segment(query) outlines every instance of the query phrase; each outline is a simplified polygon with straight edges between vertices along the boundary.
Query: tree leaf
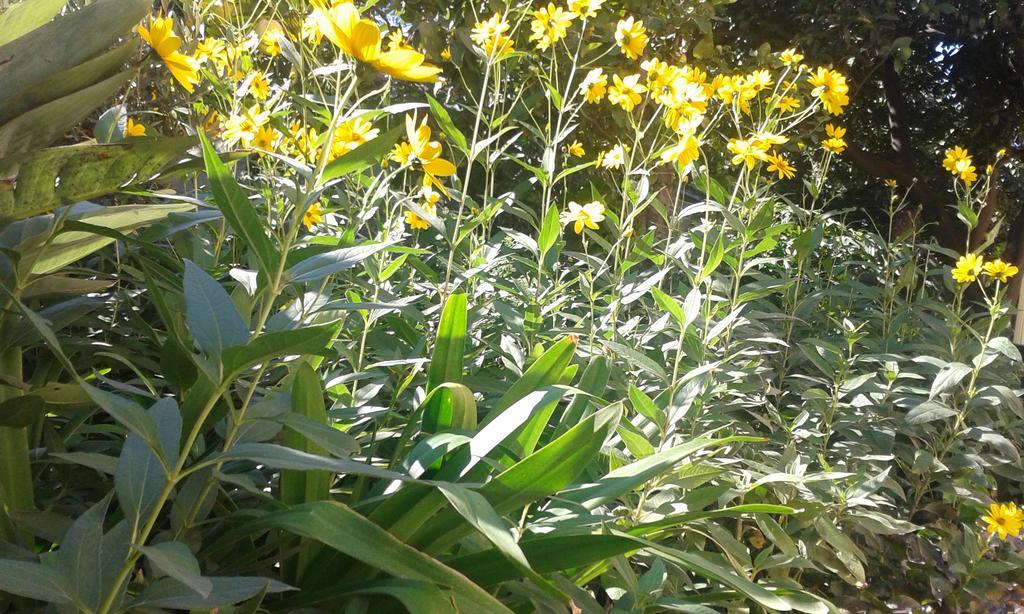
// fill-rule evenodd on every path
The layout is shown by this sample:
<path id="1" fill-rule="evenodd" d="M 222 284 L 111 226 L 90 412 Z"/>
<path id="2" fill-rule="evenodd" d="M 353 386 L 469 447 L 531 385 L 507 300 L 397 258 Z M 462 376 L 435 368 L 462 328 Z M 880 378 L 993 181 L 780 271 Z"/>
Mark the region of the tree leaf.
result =
<path id="1" fill-rule="evenodd" d="M 942 403 L 937 401 L 929 400 L 920 404 L 908 412 L 905 416 L 905 421 L 909 424 L 915 425 L 943 419 L 953 416 L 957 414 L 955 410 Z"/>
<path id="2" fill-rule="evenodd" d="M 209 355 L 220 356 L 223 350 L 229 347 L 244 346 L 248 343 L 250 334 L 248 326 L 241 317 L 226 291 L 211 277 L 189 260 L 185 259 L 184 290 L 186 309 L 186 321 L 189 329 L 201 349 Z"/>

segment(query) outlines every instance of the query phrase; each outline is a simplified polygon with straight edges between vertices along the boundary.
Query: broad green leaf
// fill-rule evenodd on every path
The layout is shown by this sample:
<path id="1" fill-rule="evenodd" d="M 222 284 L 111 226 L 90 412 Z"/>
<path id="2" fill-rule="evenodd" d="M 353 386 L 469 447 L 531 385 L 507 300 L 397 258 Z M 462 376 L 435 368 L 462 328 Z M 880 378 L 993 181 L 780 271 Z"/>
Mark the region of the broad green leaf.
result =
<path id="1" fill-rule="evenodd" d="M 540 252 L 541 260 L 543 260 L 544 256 L 556 242 L 561 232 L 561 226 L 558 209 L 553 205 L 549 205 L 547 213 L 542 223 L 538 237 L 537 245 Z"/>
<path id="2" fill-rule="evenodd" d="M 305 355 L 321 353 L 326 349 L 337 329 L 335 323 L 266 333 L 254 338 L 243 345 L 235 345 L 224 349 L 221 354 L 226 374 L 238 373 L 276 357 L 292 355 Z"/>
<path id="3" fill-rule="evenodd" d="M 421 430 L 425 433 L 435 433 L 454 428 L 454 429 L 471 431 L 477 428 L 477 403 L 472 391 L 463 384 L 445 382 L 435 388 L 426 396 L 421 404 L 423 418 Z"/>
<path id="4" fill-rule="evenodd" d="M 322 177 L 322 181 L 327 182 L 368 168 L 380 162 L 388 153 L 404 132 L 404 127 L 398 126 L 375 138 L 327 164 Z"/>
<path id="5" fill-rule="evenodd" d="M 147 518 L 167 481 L 164 465 L 139 434 L 131 433 L 123 446 L 114 475 L 115 490 L 123 515 L 135 530 Z M 172 467 L 178 459 L 182 421 L 178 407 L 173 398 L 163 398 L 150 407 L 147 414 L 153 419 L 162 448 L 167 455 L 166 464 Z"/>
<path id="6" fill-rule="evenodd" d="M 67 580 L 60 571 L 52 567 L 35 562 L 16 560 L 0 559 L 0 591 L 28 598 L 60 605 L 67 605 L 71 603 L 68 594 Z"/>
<path id="7" fill-rule="evenodd" d="M 22 0 L 0 13 L 0 45 L 4 45 L 47 23 L 60 12 L 68 0 Z"/>
<path id="8" fill-rule="evenodd" d="M 960 382 L 965 377 L 972 372 L 972 368 L 965 364 L 957 362 L 953 362 L 946 365 L 940 370 L 932 384 L 929 395 L 930 399 L 934 399 L 940 395 L 950 390 Z"/>
<path id="9" fill-rule="evenodd" d="M 537 359 L 508 389 L 494 404 L 483 424 L 485 425 L 496 418 L 506 409 L 530 392 L 559 383 L 565 370 L 574 356 L 576 348 L 576 340 L 567 337 L 554 344 Z"/>
<path id="10" fill-rule="evenodd" d="M 244 346 L 248 343 L 250 334 L 248 326 L 239 314 L 227 292 L 215 280 L 189 260 L 185 260 L 184 291 L 186 307 L 186 321 L 189 329 L 200 348 L 209 355 L 218 356 L 228 347 Z M 240 362 L 236 356 L 235 363 Z"/>
<path id="11" fill-rule="evenodd" d="M 440 102 L 427 93 L 427 97 L 431 112 L 442 131 L 450 140 L 453 146 L 458 147 L 464 154 L 469 154 L 469 145 L 465 136 L 456 126 L 450 115 Z"/>
<path id="12" fill-rule="evenodd" d="M 195 557 L 184 543 L 173 541 L 169 541 L 147 546 L 134 546 L 148 558 L 155 567 L 189 587 L 202 597 L 209 598 L 213 590 L 213 584 L 209 578 L 202 577 L 198 562 Z"/>
<path id="13" fill-rule="evenodd" d="M 452 601 L 451 593 L 435 584 L 426 581 L 390 579 L 365 584 L 354 590 L 346 590 L 343 594 L 360 595 L 387 595 L 399 601 L 407 611 L 423 614 L 459 614 Z"/>
<path id="14" fill-rule="evenodd" d="M 65 535 L 56 554 L 56 567 L 67 580 L 68 594 L 75 602 L 92 610 L 96 610 L 104 595 L 113 589 L 119 571 L 129 554 L 130 538 L 128 523 L 123 521 L 104 534 L 103 525 L 110 499 L 109 494 L 76 519 Z"/>
<path id="15" fill-rule="evenodd" d="M 384 242 L 343 248 L 312 256 L 298 263 L 286 271 L 287 279 L 295 283 L 318 281 L 330 275 L 353 267 L 372 255 L 390 246 L 394 242 Z"/>
<path id="16" fill-rule="evenodd" d="M 220 158 L 204 132 L 200 129 L 199 134 L 205 167 L 215 203 L 222 212 L 232 228 L 252 251 L 258 263 L 260 271 L 270 280 L 276 275 L 278 263 L 281 256 L 267 235 L 261 218 L 228 168 Z"/>
<path id="17" fill-rule="evenodd" d="M 208 596 L 202 596 L 191 587 L 172 577 L 157 580 L 139 595 L 130 601 L 131 608 L 166 608 L 190 610 L 195 609 L 209 610 L 236 604 L 261 593 L 276 593 L 292 590 L 292 587 L 272 579 L 257 577 L 206 577 L 212 587 Z"/>
<path id="18" fill-rule="evenodd" d="M 160 430 L 154 418 L 135 402 L 116 394 L 99 389 L 81 380 L 81 385 L 93 402 L 130 431 L 140 437 L 159 458 L 163 459 L 166 466 L 166 457 L 165 452 L 162 448 Z"/>
<path id="19" fill-rule="evenodd" d="M 943 419 L 957 415 L 957 411 L 938 401 L 930 400 L 917 405 L 905 415 L 905 421 L 909 424 L 916 425 Z"/>
<path id="20" fill-rule="evenodd" d="M 395 539 L 391 534 L 339 502 L 312 502 L 267 515 L 258 521 L 259 526 L 280 528 L 301 536 L 314 539 L 355 559 L 397 578 L 426 581 L 450 588 L 458 609 L 467 612 L 512 612 L 506 606 L 462 575 L 423 553 Z"/>
<path id="21" fill-rule="evenodd" d="M 467 295 L 463 293 L 454 293 L 445 301 L 436 335 L 434 349 L 428 369 L 427 382 L 427 393 L 444 382 L 461 383 L 464 364 L 464 349 L 467 331 Z M 425 415 L 424 424 L 429 422 Z M 430 432 L 436 432 L 436 425 Z"/>

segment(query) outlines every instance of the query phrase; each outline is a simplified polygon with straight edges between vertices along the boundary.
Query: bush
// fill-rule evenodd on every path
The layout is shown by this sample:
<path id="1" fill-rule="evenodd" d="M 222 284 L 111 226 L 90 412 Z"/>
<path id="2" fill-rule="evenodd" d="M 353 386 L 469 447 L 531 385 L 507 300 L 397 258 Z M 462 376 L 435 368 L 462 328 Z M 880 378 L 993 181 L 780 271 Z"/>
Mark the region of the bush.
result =
<path id="1" fill-rule="evenodd" d="M 152 186 L 10 223 L 1 234 L 5 290 L 0 489 L 0 586 L 13 610 L 40 604 L 103 613 L 132 609 L 503 611 L 832 611 L 978 607 L 1019 581 L 1022 559 L 1005 541 L 1020 534 L 1024 514 L 1009 502 L 1020 495 L 1021 354 L 1008 337 L 1006 292 L 1016 268 L 982 256 L 990 245 L 966 245 L 963 255 L 929 244 L 902 191 L 892 186 L 888 228 L 879 230 L 834 207 L 828 175 L 847 147 L 839 118 L 850 99 L 844 76 L 786 49 L 748 73 L 710 75 L 696 65 L 652 58 L 641 19 L 616 16 L 598 0 L 480 14 L 427 56 L 412 47 L 413 30 L 384 13 L 282 0 L 252 6 L 224 0 L 145 19 L 137 33 L 152 48 L 131 88 L 95 124 L 99 152 L 165 152 L 75 201 L 133 182 Z M 973 230 L 989 184 L 965 150 L 946 154 L 959 218 Z M 23 161 L 14 191 L 32 177 Z"/>

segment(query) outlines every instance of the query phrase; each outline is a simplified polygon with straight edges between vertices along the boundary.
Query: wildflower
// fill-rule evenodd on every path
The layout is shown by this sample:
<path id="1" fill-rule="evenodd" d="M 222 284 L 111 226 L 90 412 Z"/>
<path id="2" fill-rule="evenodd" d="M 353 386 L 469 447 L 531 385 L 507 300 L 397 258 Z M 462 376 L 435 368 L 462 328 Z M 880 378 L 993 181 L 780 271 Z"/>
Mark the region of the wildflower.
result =
<path id="1" fill-rule="evenodd" d="M 576 140 L 566 148 L 569 154 L 575 157 L 581 157 L 585 155 L 585 150 L 582 144 L 577 140 Z"/>
<path id="2" fill-rule="evenodd" d="M 800 63 L 805 57 L 801 54 L 796 52 L 795 48 L 789 48 L 779 53 L 779 60 L 783 62 L 785 65 L 789 66 Z"/>
<path id="3" fill-rule="evenodd" d="M 510 25 L 503 17 L 502 13 L 497 12 L 490 19 L 476 23 L 470 36 L 471 40 L 482 48 L 487 59 L 495 59 L 514 50 L 512 40 L 504 34 L 510 29 Z"/>
<path id="4" fill-rule="evenodd" d="M 591 18 L 596 17 L 598 11 L 606 0 L 569 0 L 568 6 L 570 11 L 581 18 Z"/>
<path id="5" fill-rule="evenodd" d="M 776 172 L 779 179 L 792 179 L 795 175 L 795 167 L 790 164 L 781 154 L 775 153 L 765 155 L 765 161 L 769 163 L 767 170 L 769 173 Z"/>
<path id="6" fill-rule="evenodd" d="M 681 135 L 677 144 L 662 152 L 660 157 L 663 163 L 673 162 L 679 165 L 683 170 L 683 175 L 688 173 L 694 161 L 698 160 L 700 153 L 699 148 L 700 144 L 699 140 L 694 133 Z"/>
<path id="7" fill-rule="evenodd" d="M 985 274 L 1003 283 L 1007 282 L 1010 277 L 1012 277 L 1018 273 L 1018 269 L 1015 265 L 1006 263 L 1000 259 L 996 259 L 984 263 L 983 268 Z"/>
<path id="8" fill-rule="evenodd" d="M 315 46 L 321 43 L 323 36 L 323 32 L 320 27 L 320 20 L 317 13 L 313 12 L 304 19 L 301 29 L 301 37 Z"/>
<path id="9" fill-rule="evenodd" d="M 1006 148 L 1001 148 L 996 152 L 995 156 L 997 159 L 1001 158 L 1005 156 L 1007 152 Z"/>
<path id="10" fill-rule="evenodd" d="M 800 107 L 800 103 L 799 100 L 791 96 L 784 96 L 775 99 L 774 102 L 776 108 L 785 113 L 789 113 Z"/>
<path id="11" fill-rule="evenodd" d="M 883 182 L 887 187 L 892 188 L 896 188 L 897 186 L 897 180 L 893 178 L 886 178 Z"/>
<path id="12" fill-rule="evenodd" d="M 764 90 L 770 87 L 774 83 L 768 70 L 762 69 L 751 72 L 744 80 L 744 86 L 758 92 Z"/>
<path id="13" fill-rule="evenodd" d="M 256 29 L 260 39 L 260 49 L 269 56 L 274 57 L 281 54 L 282 50 L 281 40 L 285 38 L 285 33 L 281 24 L 275 20 L 261 20 Z"/>
<path id="14" fill-rule="evenodd" d="M 828 123 L 825 128 L 828 138 L 824 139 L 822 143 L 822 147 L 831 153 L 840 154 L 845 150 L 847 144 L 844 138 L 847 129 Z"/>
<path id="15" fill-rule="evenodd" d="M 599 157 L 598 165 L 604 168 L 617 168 L 623 166 L 626 160 L 626 150 L 625 146 L 621 144 L 616 144 L 611 150 L 602 153 Z"/>
<path id="16" fill-rule="evenodd" d="M 275 150 L 275 145 L 278 140 L 280 135 L 272 126 L 262 126 L 258 129 L 252 142 L 252 147 L 263 152 L 270 152 Z"/>
<path id="17" fill-rule="evenodd" d="M 391 154 L 391 159 L 403 165 L 411 164 L 415 161 L 419 162 L 421 170 L 424 174 L 424 186 L 436 186 L 442 193 L 446 193 L 442 183 L 438 178 L 452 176 L 457 170 L 451 162 L 441 158 L 442 148 L 440 142 L 431 140 L 431 130 L 426 121 L 426 117 L 417 125 L 414 115 L 406 115 L 406 123 L 407 141 L 396 145 Z"/>
<path id="18" fill-rule="evenodd" d="M 778 145 L 786 143 L 789 139 L 783 135 L 774 133 L 767 131 L 760 131 L 753 136 L 752 141 L 760 149 L 764 150 L 773 145 Z"/>
<path id="19" fill-rule="evenodd" d="M 312 230 L 312 227 L 323 223 L 324 219 L 324 211 L 319 203 L 312 203 L 303 215 L 303 223 L 308 230 Z"/>
<path id="20" fill-rule="evenodd" d="M 608 101 L 619 106 L 627 112 L 631 112 L 642 99 L 641 94 L 647 91 L 647 88 L 639 82 L 641 76 L 639 73 L 625 77 L 625 79 L 621 78 L 617 75 L 613 76 L 614 84 L 608 89 Z"/>
<path id="21" fill-rule="evenodd" d="M 1008 536 L 1016 537 L 1024 527 L 1024 511 L 1018 509 L 1014 503 L 1005 504 L 991 503 L 988 509 L 988 514 L 980 518 L 987 524 L 986 529 L 991 533 L 997 535 L 1001 540 L 1005 540 Z"/>
<path id="22" fill-rule="evenodd" d="M 413 50 L 413 47 L 406 42 L 403 33 L 400 29 L 396 29 L 388 34 L 387 38 L 388 40 L 387 47 L 389 51 L 401 50 L 404 49 Z"/>
<path id="23" fill-rule="evenodd" d="M 749 140 L 737 139 L 733 138 L 728 141 L 727 150 L 734 154 L 730 162 L 735 165 L 745 164 L 748 169 L 753 169 L 757 162 L 764 158 L 765 153 L 763 149 L 758 147 L 756 143 Z"/>
<path id="24" fill-rule="evenodd" d="M 818 97 L 827 111 L 834 115 L 841 115 L 844 107 L 849 104 L 848 87 L 845 77 L 839 73 L 823 67 L 819 67 L 807 77 L 813 88 L 812 94 Z"/>
<path id="25" fill-rule="evenodd" d="M 181 40 L 174 32 L 174 21 L 170 18 L 150 17 L 148 27 L 139 24 L 135 29 L 145 41 L 154 49 L 177 82 L 187 91 L 191 93 L 194 89 L 194 85 L 200 82 L 199 69 L 199 62 L 193 57 L 184 54 L 179 51 Z"/>
<path id="26" fill-rule="evenodd" d="M 417 51 L 406 48 L 382 51 L 380 29 L 373 21 L 359 17 L 358 11 L 351 2 L 343 2 L 325 10 L 317 10 L 321 30 L 328 39 L 343 52 L 357 60 L 368 64 L 377 70 L 398 79 L 415 82 L 435 82 L 441 68 L 424 62 L 425 56 Z"/>
<path id="27" fill-rule="evenodd" d="M 440 53 L 440 57 L 445 61 L 450 61 L 452 56 L 451 50 L 450 46 L 446 46 Z"/>
<path id="28" fill-rule="evenodd" d="M 648 41 L 648 37 L 642 21 L 635 21 L 633 17 L 629 17 L 617 23 L 615 34 L 615 39 L 621 53 L 625 55 L 632 60 L 638 59 L 643 53 Z"/>
<path id="29" fill-rule="evenodd" d="M 582 205 L 575 202 L 570 202 L 568 211 L 563 211 L 560 216 L 561 222 L 565 225 L 572 223 L 576 234 L 581 234 L 585 226 L 593 230 L 599 229 L 598 224 L 605 219 L 604 213 L 605 209 L 604 205 L 596 201 Z"/>
<path id="30" fill-rule="evenodd" d="M 132 118 L 128 118 L 126 122 L 123 135 L 127 138 L 134 137 L 141 137 L 146 136 L 146 126 L 141 123 L 135 122 Z"/>
<path id="31" fill-rule="evenodd" d="M 256 72 L 253 76 L 250 85 L 250 91 L 257 100 L 264 100 L 270 96 L 270 85 L 269 81 L 265 76 L 263 72 Z"/>
<path id="32" fill-rule="evenodd" d="M 339 157 L 355 149 L 359 146 L 377 137 L 380 131 L 369 122 L 360 117 L 347 120 L 336 127 L 332 148 L 332 159 Z"/>
<path id="33" fill-rule="evenodd" d="M 607 77 L 601 68 L 595 68 L 588 72 L 580 87 L 585 99 L 589 103 L 598 103 L 603 99 L 607 91 Z"/>
<path id="34" fill-rule="evenodd" d="M 230 115 L 224 124 L 223 136 L 226 142 L 230 145 L 240 142 L 245 147 L 249 147 L 255 138 L 259 128 L 269 123 L 269 113 L 263 112 L 258 104 L 244 111 L 241 115 Z"/>
<path id="35" fill-rule="evenodd" d="M 538 49 L 543 51 L 566 36 L 567 30 L 575 16 L 573 12 L 567 11 L 549 2 L 547 6 L 535 11 L 531 23 L 531 41 L 536 41 Z"/>
<path id="36" fill-rule="evenodd" d="M 421 217 L 414 211 L 410 209 L 406 211 L 404 216 L 405 222 L 409 227 L 415 230 L 424 230 L 429 228 L 430 226 L 429 222 L 425 219 Z M 424 212 L 431 213 L 428 210 Z"/>
<path id="37" fill-rule="evenodd" d="M 983 268 L 984 262 L 981 256 L 973 253 L 969 253 L 960 257 L 951 272 L 953 279 L 960 283 L 968 283 L 976 280 Z"/>
<path id="38" fill-rule="evenodd" d="M 229 60 L 227 50 L 227 44 L 223 39 L 215 38 L 208 38 L 199 42 L 196 47 L 195 54 L 195 59 L 202 64 L 211 63 L 220 70 L 227 66 Z"/>
<path id="39" fill-rule="evenodd" d="M 969 185 L 977 180 L 976 168 L 973 165 L 972 157 L 967 150 L 956 145 L 955 147 L 946 151 L 943 163 L 943 167 L 952 174 L 959 177 L 964 182 Z"/>

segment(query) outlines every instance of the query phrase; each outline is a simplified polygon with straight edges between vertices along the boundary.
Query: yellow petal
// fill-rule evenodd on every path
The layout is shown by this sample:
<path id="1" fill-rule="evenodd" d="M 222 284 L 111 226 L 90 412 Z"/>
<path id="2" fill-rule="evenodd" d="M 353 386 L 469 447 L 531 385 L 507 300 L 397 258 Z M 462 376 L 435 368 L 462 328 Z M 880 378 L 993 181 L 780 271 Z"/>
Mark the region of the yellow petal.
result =
<path id="1" fill-rule="evenodd" d="M 423 163 L 423 171 L 434 176 L 447 177 L 455 174 L 457 169 L 452 163 L 446 160 L 438 158 Z"/>
<path id="2" fill-rule="evenodd" d="M 373 63 L 380 57 L 381 47 L 380 31 L 378 26 L 372 22 L 364 19 L 357 22 L 354 27 L 351 34 L 352 55 L 358 60 L 369 63 Z"/>

